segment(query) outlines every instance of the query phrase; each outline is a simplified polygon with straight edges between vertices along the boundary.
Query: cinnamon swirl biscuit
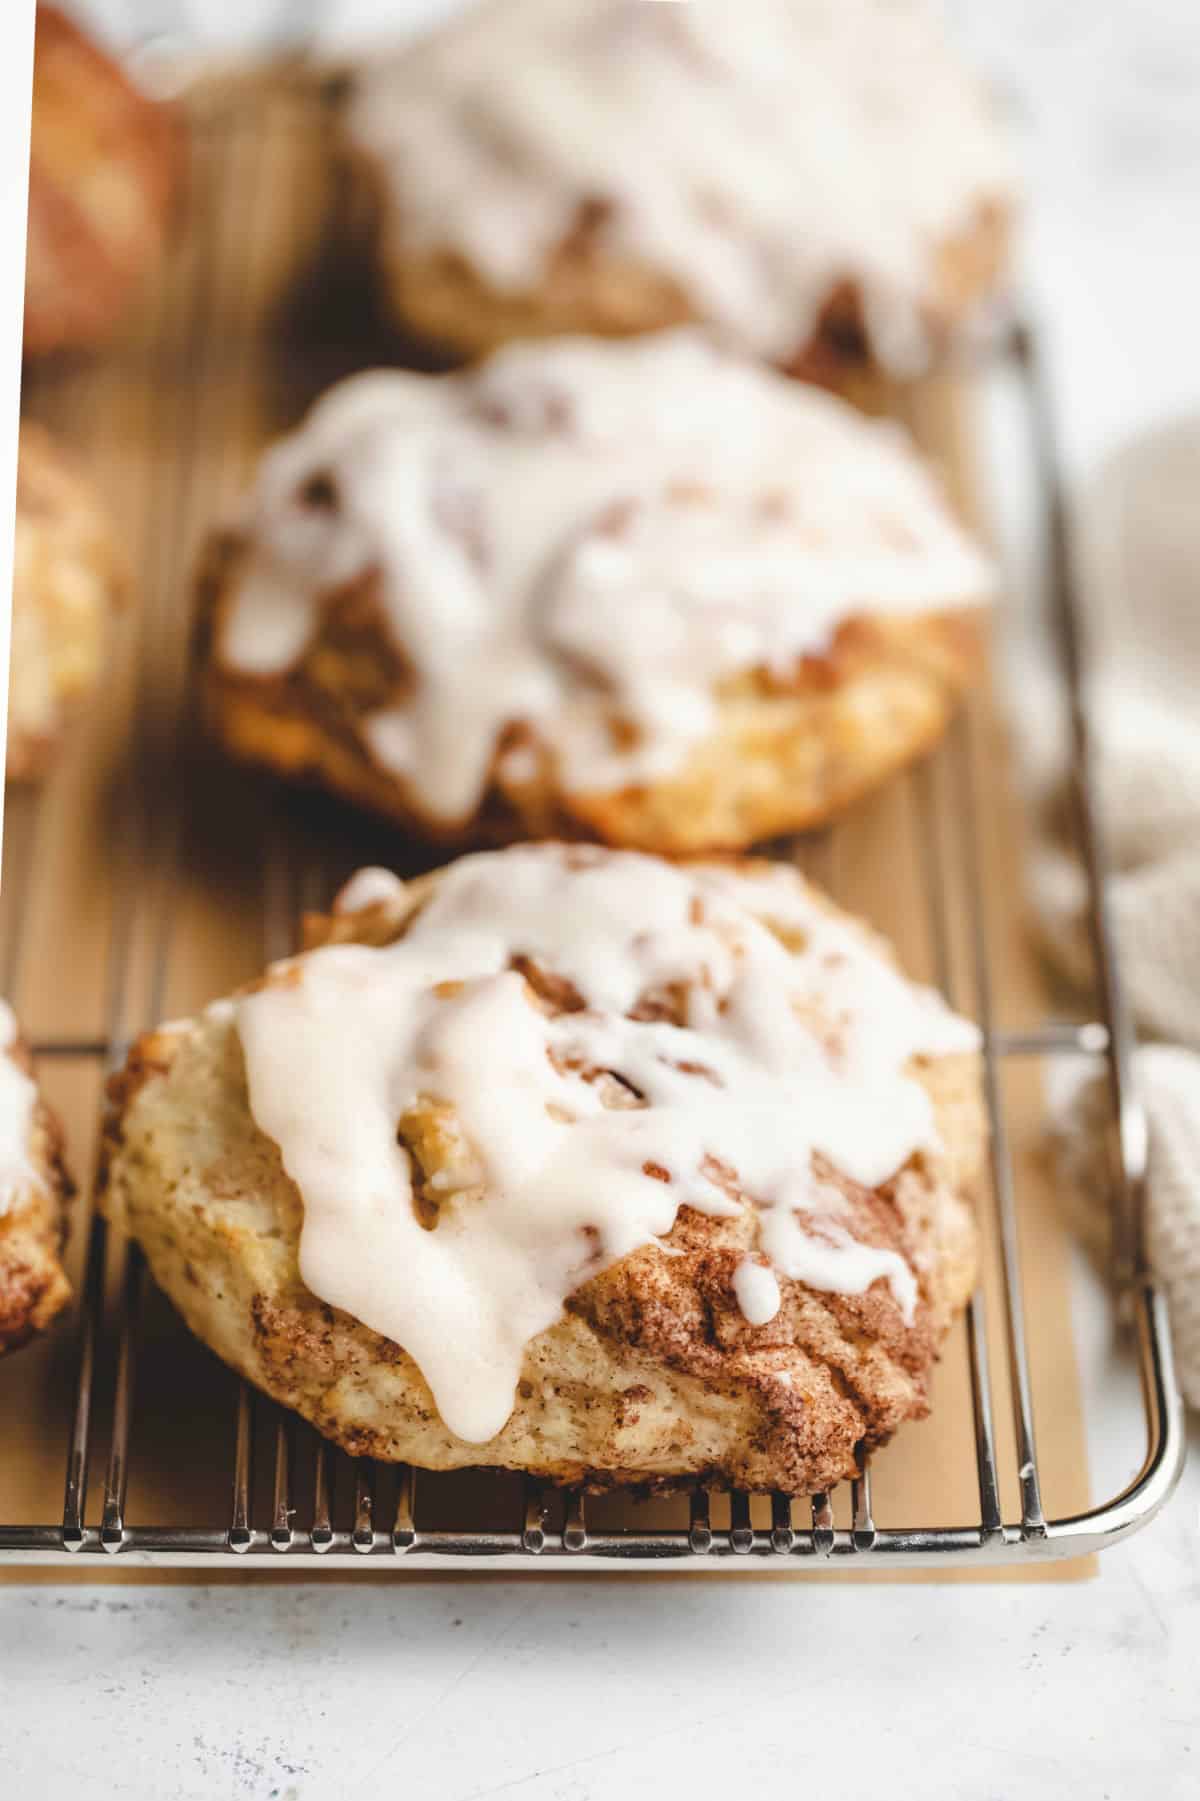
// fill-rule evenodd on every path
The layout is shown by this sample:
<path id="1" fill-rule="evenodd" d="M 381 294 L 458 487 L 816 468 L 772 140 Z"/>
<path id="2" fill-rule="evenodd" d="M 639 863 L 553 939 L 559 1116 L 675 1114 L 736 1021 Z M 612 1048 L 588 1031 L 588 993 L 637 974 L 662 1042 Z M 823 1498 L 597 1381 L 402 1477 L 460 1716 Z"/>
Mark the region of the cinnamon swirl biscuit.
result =
<path id="1" fill-rule="evenodd" d="M 114 534 L 91 487 L 41 425 L 23 421 L 20 430 L 15 534 L 8 733 L 6 767 L 9 780 L 27 780 L 44 774 L 75 705 L 96 685 L 102 666 L 110 615 L 120 588 L 120 565 Z"/>
<path id="2" fill-rule="evenodd" d="M 719 350 L 698 333 L 686 331 L 617 344 L 584 339 L 508 347 L 477 370 L 440 378 L 393 372 L 356 377 L 329 392 L 299 431 L 267 454 L 240 529 L 216 546 L 202 585 L 207 711 L 234 753 L 312 779 L 445 842 L 576 835 L 673 854 L 732 848 L 822 822 L 937 737 L 974 669 L 974 617 L 991 575 L 897 427 L 867 422 L 838 400 Z"/>
<path id="3" fill-rule="evenodd" d="M 719 327 L 742 349 L 812 379 L 841 382 L 871 365 L 905 377 L 923 370 L 997 282 L 1005 263 L 1013 184 L 1009 149 L 982 93 L 952 51 L 936 9 L 922 0 L 746 0 L 733 9 L 717 0 L 655 6 L 641 0 L 490 0 L 456 17 L 424 41 L 363 71 L 348 119 L 349 142 L 377 197 L 382 278 L 402 324 L 423 336 L 472 355 L 521 336 L 582 332 L 625 335 L 699 320 Z"/>
<path id="4" fill-rule="evenodd" d="M 596 1486 L 708 1479 L 804 1494 L 852 1474 L 857 1453 L 926 1411 L 930 1371 L 952 1318 L 972 1289 L 977 1251 L 969 1203 L 984 1144 L 975 1030 L 901 975 L 885 946 L 785 868 L 756 862 L 678 866 L 636 854 L 552 844 L 474 855 L 407 885 L 377 870 L 357 876 L 301 955 L 271 968 L 255 988 L 142 1039 L 112 1091 L 104 1204 L 142 1243 L 155 1276 L 197 1334 L 244 1375 L 351 1452 L 439 1469 L 488 1464 Z"/>
<path id="5" fill-rule="evenodd" d="M 39 3 L 36 23 L 23 347 L 27 355 L 89 346 L 109 336 L 139 283 L 160 256 L 165 242 L 180 157 L 179 130 L 170 110 L 137 90 L 118 65 L 56 7 Z"/>
<path id="6" fill-rule="evenodd" d="M 71 1189 L 61 1158 L 61 1132 L 53 1115 L 38 1095 L 28 1058 L 10 1009 L 0 1001 L 0 1355 L 21 1345 L 51 1321 L 68 1299 L 71 1291 L 59 1259 L 65 1226 L 64 1208 Z"/>

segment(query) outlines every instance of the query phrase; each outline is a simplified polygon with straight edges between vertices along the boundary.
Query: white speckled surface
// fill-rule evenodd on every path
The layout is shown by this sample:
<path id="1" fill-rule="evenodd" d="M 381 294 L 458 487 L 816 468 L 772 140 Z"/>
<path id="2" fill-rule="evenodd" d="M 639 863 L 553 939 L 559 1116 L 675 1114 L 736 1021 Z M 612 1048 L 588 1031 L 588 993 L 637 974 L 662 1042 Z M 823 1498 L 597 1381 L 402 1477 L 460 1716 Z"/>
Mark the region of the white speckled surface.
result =
<path id="1" fill-rule="evenodd" d="M 391 1794 L 451 1801 L 497 1794 L 534 1801 L 825 1791 L 843 1801 L 919 1794 L 923 1801 L 1185 1800 L 1200 1791 L 1200 1463 L 1195 1458 L 1173 1503 L 1148 1532 L 1102 1559 L 1097 1580 L 1060 1587 L 1005 1584 L 857 1586 L 756 1581 L 417 1581 L 89 1588 L 0 1583 L 0 1795 L 22 1801 L 209 1801 L 326 1801 Z M 1029 236 L 1030 275 L 1051 332 L 1068 453 L 1078 479 L 1129 432 L 1200 404 L 1200 234 L 1200 14 L 1191 0 L 958 0 L 952 10 L 1021 105 L 1040 196 Z M 1081 1271 L 1078 1335 L 1106 1430 L 1091 1448 L 1097 1488 L 1128 1473 L 1137 1403 L 1109 1344 L 1104 1306 Z M 388 11 L 385 0 L 345 0 L 326 9 L 354 32 Z M 96 1 L 117 31 L 136 13 L 132 0 Z M 238 17 L 269 16 L 268 0 L 246 1 Z M 212 17 L 231 14 L 224 0 L 208 0 Z"/>
<path id="2" fill-rule="evenodd" d="M 1135 1543 L 1109 1554 L 1096 1581 L 1064 1585 L 859 1586 L 745 1579 L 324 1582 L 293 1586 L 0 1588 L 6 1792 L 28 1801 L 210 1801 L 326 1801 L 391 1794 L 451 1801 L 501 1794 L 529 1801 L 631 1801 L 683 1794 L 827 1792 L 845 1801 L 920 1794 L 927 1801 L 1142 1797 L 1181 1801 L 1195 1794 L 1200 1745 L 1195 1683 L 1200 1587 L 1196 1473 L 1167 1516 Z"/>

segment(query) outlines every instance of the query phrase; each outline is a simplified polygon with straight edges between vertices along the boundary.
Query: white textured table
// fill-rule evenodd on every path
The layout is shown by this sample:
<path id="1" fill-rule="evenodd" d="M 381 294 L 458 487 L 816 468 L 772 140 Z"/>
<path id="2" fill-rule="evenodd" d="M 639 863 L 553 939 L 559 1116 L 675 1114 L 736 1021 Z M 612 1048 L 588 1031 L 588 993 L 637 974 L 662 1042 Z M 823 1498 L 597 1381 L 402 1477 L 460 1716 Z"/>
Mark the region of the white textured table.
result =
<path id="1" fill-rule="evenodd" d="M 449 1801 L 499 1794 L 535 1801 L 625 1801 L 681 1795 L 826 1793 L 842 1801 L 921 1795 L 923 1801 L 1193 1800 L 1200 1770 L 1196 1675 L 1200 1653 L 1200 1563 L 1196 1530 L 1200 1485 L 1195 1465 L 1169 1512 L 1132 1544 L 1107 1553 L 1098 1580 L 1064 1585 L 867 1585 L 745 1578 L 400 1580 L 381 1585 L 351 1577 L 310 1585 L 0 1588 L 0 1722 L 5 1794 L 24 1801 L 269 1801 L 330 1801 L 392 1794 Z"/>
<path id="2" fill-rule="evenodd" d="M 1066 1585 L 857 1585 L 748 1579 L 466 1580 L 78 1587 L 0 1585 L 0 1795 L 18 1801 L 329 1800 L 394 1793 L 450 1801 L 495 1794 L 549 1801 L 827 1790 L 838 1801 L 920 1794 L 924 1801 L 1191 1799 L 1200 1789 L 1200 1458 L 1194 1458 L 1174 1502 L 1146 1533 L 1104 1557 L 1096 1581 Z M 953 8 L 987 62 L 1022 104 L 1039 196 L 1029 236 L 1030 280 L 1050 332 L 1067 449 L 1076 480 L 1134 429 L 1200 406 L 1200 265 L 1195 218 L 1200 182 L 1200 16 L 1192 0 L 959 0 Z M 1117 1368 L 1105 1368 L 1105 1311 L 1081 1271 L 1078 1326 L 1109 1428 L 1092 1449 L 1097 1487 L 1126 1475 L 1135 1405 Z M 387 0 L 348 0 L 326 9 L 355 30 L 388 13 Z M 119 32 L 138 11 L 131 0 L 95 0 L 94 10 Z M 270 0 L 246 0 L 239 19 L 269 16 Z M 434 11 L 437 0 L 411 0 L 408 11 Z"/>

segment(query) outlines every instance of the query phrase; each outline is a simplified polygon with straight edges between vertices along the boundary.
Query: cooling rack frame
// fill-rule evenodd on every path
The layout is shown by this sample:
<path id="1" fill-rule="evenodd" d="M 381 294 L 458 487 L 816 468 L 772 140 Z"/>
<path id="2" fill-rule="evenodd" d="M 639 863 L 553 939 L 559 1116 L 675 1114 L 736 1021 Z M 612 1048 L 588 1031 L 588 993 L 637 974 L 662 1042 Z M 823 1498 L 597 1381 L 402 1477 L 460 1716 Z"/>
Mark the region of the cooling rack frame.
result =
<path id="1" fill-rule="evenodd" d="M 706 1489 L 690 1495 L 688 1522 L 677 1529 L 601 1529 L 589 1524 L 587 1497 L 569 1490 L 552 1523 L 547 1489 L 526 1480 L 519 1510 L 489 1529 L 467 1531 L 418 1525 L 415 1494 L 422 1475 L 404 1466 L 385 1474 L 390 1503 L 382 1519 L 380 1472 L 363 1459 L 354 1464 L 353 1524 L 335 1522 L 333 1447 L 315 1442 L 310 1516 L 299 1525 L 294 1500 L 298 1445 L 296 1421 L 239 1384 L 226 1516 L 196 1527 L 156 1526 L 128 1518 L 128 1476 L 134 1449 L 135 1389 L 146 1269 L 135 1244 L 111 1244 L 107 1222 L 92 1212 L 76 1343 L 73 1418 L 65 1452 L 62 1516 L 34 1523 L 0 1522 L 0 1565 L 48 1565 L 96 1557 L 130 1565 L 290 1569 L 686 1570 L 1010 1565 L 1073 1558 L 1105 1548 L 1144 1526 L 1165 1502 L 1182 1468 L 1185 1438 L 1163 1298 L 1148 1270 L 1144 1253 L 1145 1119 L 1133 1077 L 1134 1033 L 1119 978 L 1108 904 L 1104 849 L 1094 803 L 1082 678 L 1081 625 L 1049 399 L 1033 331 L 1016 324 L 993 341 L 988 356 L 1003 359 L 1020 384 L 1043 517 L 1049 594 L 1071 727 L 1078 840 L 1086 870 L 1099 1009 L 1094 1020 L 1007 1035 L 996 1028 L 987 897 L 981 867 L 971 726 L 963 717 L 916 777 L 930 930 L 940 984 L 953 1000 L 943 845 L 935 793 L 958 811 L 963 864 L 958 876 L 972 908 L 968 939 L 984 1046 L 984 1080 L 991 1125 L 991 1182 L 1004 1275 L 1004 1318 L 1020 1495 L 1019 1511 L 1004 1517 L 982 1291 L 968 1305 L 965 1340 L 970 1369 L 978 1516 L 958 1526 L 892 1527 L 875 1521 L 869 1462 L 850 1485 L 849 1525 L 836 1525 L 831 1496 L 770 1497 L 770 1525 L 755 1522 L 749 1495 L 734 1491 L 719 1525 Z M 1069 1517 L 1047 1517 L 1042 1501 L 1023 1296 L 1017 1205 L 999 1070 L 1009 1058 L 1089 1055 L 1105 1068 L 1116 1129 L 1113 1148 L 1114 1302 L 1136 1349 L 1145 1415 L 1146 1453 L 1139 1472 L 1121 1493 Z M 34 1042 L 35 1056 L 119 1069 L 133 1031 L 157 1017 L 166 986 L 174 895 L 185 854 L 186 821 L 161 815 L 169 780 L 141 790 L 135 776 L 124 795 L 118 824 L 131 870 L 153 855 L 161 900 L 146 1020 L 127 1018 L 132 909 L 117 908 L 109 947 L 107 1027 L 102 1036 Z M 308 898 L 283 814 L 270 834 L 264 869 L 264 949 L 269 956 L 287 953 L 296 897 Z M 14 795 L 5 869 L 7 899 L 20 910 L 28 879 L 21 851 L 36 836 L 36 796 Z M 97 1391 L 112 1400 L 100 1521 L 88 1523 L 87 1500 Z M 270 1504 L 257 1511 L 253 1491 L 255 1424 L 260 1411 L 272 1432 Z M 102 1333 L 113 1260 L 119 1266 L 116 1330 Z M 19 930 L 9 937 L 7 979 L 18 958 Z"/>

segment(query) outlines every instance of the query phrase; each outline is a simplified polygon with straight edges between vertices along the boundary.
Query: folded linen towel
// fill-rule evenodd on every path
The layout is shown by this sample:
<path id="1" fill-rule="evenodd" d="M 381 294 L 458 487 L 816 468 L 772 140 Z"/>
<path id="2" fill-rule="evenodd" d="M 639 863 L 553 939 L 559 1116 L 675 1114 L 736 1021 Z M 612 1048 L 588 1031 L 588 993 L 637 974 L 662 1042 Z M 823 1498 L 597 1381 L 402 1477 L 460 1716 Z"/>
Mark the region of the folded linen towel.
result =
<path id="1" fill-rule="evenodd" d="M 1200 1408 L 1200 425 L 1200 421 L 1173 426 L 1121 452 L 1084 495 L 1077 526 L 1096 802 L 1112 872 L 1110 897 L 1120 970 L 1142 1041 L 1134 1065 L 1149 1124 L 1147 1248 L 1152 1265 L 1167 1291 L 1181 1385 L 1190 1405 Z M 1090 956 L 1084 923 L 1085 877 L 1068 841 L 1068 748 L 1061 712 L 1048 703 L 1045 680 L 1014 683 L 1017 745 L 1041 834 L 1030 863 L 1032 898 L 1050 952 L 1066 977 L 1082 985 L 1089 979 Z M 1050 1087 L 1052 1138 L 1065 1187 L 1100 1227 L 1106 1186 L 1099 1167 L 1108 1096 L 1094 1069 L 1071 1066 Z"/>

